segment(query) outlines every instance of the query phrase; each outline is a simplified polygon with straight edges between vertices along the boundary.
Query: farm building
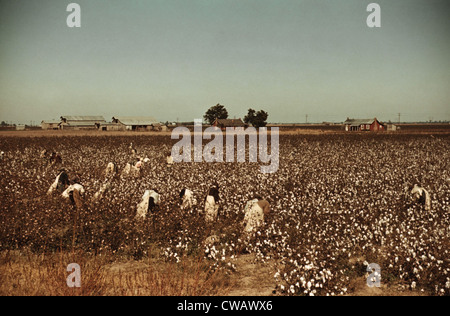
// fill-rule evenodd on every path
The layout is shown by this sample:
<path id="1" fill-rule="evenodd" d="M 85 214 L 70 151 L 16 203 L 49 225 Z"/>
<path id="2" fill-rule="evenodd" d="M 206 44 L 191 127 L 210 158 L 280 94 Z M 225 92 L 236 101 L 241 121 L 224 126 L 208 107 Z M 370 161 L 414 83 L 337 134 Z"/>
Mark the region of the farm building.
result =
<path id="1" fill-rule="evenodd" d="M 241 128 L 245 128 L 246 126 L 246 124 L 240 118 L 238 119 L 216 119 L 212 125 L 213 126 L 217 127 L 223 130 L 224 129 L 228 127 Z"/>
<path id="2" fill-rule="evenodd" d="M 75 130 L 88 129 L 97 129 L 100 124 L 106 123 L 106 122 L 103 116 L 61 116 L 60 128 L 63 129 L 71 129 Z"/>
<path id="3" fill-rule="evenodd" d="M 347 118 L 347 119 L 344 123 L 346 132 L 347 131 L 385 131 L 386 129 L 385 125 L 378 121 L 376 118 L 372 119 L 351 119 Z"/>
<path id="4" fill-rule="evenodd" d="M 388 123 L 386 126 L 386 130 L 389 131 L 396 131 L 400 129 L 398 126 L 391 123 Z"/>
<path id="5" fill-rule="evenodd" d="M 102 131 L 119 131 L 124 130 L 123 127 L 123 125 L 116 123 L 102 123 L 97 125 L 98 129 Z"/>
<path id="6" fill-rule="evenodd" d="M 112 117 L 112 124 L 119 124 L 119 130 L 145 131 L 159 130 L 161 124 L 153 117 Z"/>
<path id="7" fill-rule="evenodd" d="M 46 121 L 42 121 L 41 124 L 41 128 L 44 130 L 58 130 L 59 128 L 60 121 L 52 120 L 48 120 Z"/>

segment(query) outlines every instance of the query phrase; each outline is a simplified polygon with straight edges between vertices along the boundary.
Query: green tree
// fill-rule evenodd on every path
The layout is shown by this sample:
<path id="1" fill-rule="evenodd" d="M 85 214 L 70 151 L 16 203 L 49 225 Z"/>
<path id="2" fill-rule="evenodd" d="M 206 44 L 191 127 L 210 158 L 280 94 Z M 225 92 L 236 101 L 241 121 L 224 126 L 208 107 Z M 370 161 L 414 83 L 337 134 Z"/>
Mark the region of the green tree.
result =
<path id="1" fill-rule="evenodd" d="M 218 104 L 214 106 L 213 106 L 205 113 L 204 118 L 205 121 L 212 125 L 216 119 L 227 119 L 228 117 L 228 113 L 226 109 L 223 105 Z"/>
<path id="2" fill-rule="evenodd" d="M 264 127 L 267 125 L 268 113 L 262 110 L 261 110 L 257 112 L 253 109 L 249 109 L 247 114 L 244 118 L 244 122 L 247 124 L 251 124 L 254 128 Z"/>
<path id="3" fill-rule="evenodd" d="M 248 113 L 244 118 L 244 123 L 248 124 L 252 124 L 252 122 L 253 122 L 256 115 L 256 111 L 255 110 L 250 108 L 248 111 Z"/>

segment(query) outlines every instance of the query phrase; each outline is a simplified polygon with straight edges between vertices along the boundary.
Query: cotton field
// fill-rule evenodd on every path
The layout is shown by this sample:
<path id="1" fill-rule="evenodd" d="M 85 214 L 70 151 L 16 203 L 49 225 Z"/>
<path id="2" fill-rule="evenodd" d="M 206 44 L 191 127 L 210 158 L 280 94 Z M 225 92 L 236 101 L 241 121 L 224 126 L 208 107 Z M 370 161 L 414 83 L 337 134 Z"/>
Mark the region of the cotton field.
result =
<path id="1" fill-rule="evenodd" d="M 311 295 L 328 296 L 349 294 L 349 285 L 354 278 L 368 277 L 367 266 L 372 263 L 380 265 L 382 284 L 402 284 L 412 290 L 435 295 L 450 295 L 450 135 L 359 134 L 280 135 L 280 160 L 278 172 L 271 174 L 260 173 L 260 163 L 178 163 L 168 166 L 166 158 L 175 142 L 168 136 L 74 136 L 48 137 L 0 137 L 0 151 L 4 152 L 0 165 L 0 251 L 25 249 L 39 254 L 75 249 L 91 254 L 109 253 L 119 258 L 140 260 L 156 249 L 168 262 L 180 262 L 188 256 L 202 256 L 212 268 L 234 273 L 236 258 L 247 253 L 255 254 L 259 263 L 278 262 L 273 274 L 276 285 L 274 293 L 285 295 Z M 77 176 L 85 191 L 82 207 L 78 207 L 57 193 L 51 195 L 47 192 L 62 168 Z M 271 211 L 264 224 L 250 235 L 243 235 L 244 206 L 257 194 L 269 202 Z M 206 194 L 213 183 L 219 184 L 219 218 L 214 223 L 205 223 L 204 209 Z M 159 209 L 143 220 L 136 219 L 137 208 L 146 190 L 157 190 L 160 197 Z M 419 184 L 430 193 L 431 209 L 411 200 L 409 193 L 414 184 Z M 190 209 L 181 209 L 180 192 L 184 188 L 193 192 L 196 203 Z M 141 158 L 140 172 L 126 174 L 121 173 L 127 164 L 134 165 Z M 58 153 L 63 163 L 51 163 L 42 152 Z M 106 169 L 111 162 L 117 166 L 117 172 L 107 174 Z"/>

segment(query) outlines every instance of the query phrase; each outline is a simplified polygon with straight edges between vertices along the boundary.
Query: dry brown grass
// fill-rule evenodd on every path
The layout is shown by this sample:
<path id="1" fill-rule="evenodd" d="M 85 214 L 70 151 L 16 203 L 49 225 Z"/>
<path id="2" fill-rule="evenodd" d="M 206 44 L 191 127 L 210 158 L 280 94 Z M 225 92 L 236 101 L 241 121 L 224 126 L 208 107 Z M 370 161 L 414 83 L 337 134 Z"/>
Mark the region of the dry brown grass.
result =
<path id="1" fill-rule="evenodd" d="M 158 259 L 150 259 L 142 261 L 111 262 L 112 256 L 90 255 L 79 253 L 62 253 L 39 255 L 15 251 L 8 251 L 0 254 L 0 296 L 118 296 L 196 296 L 225 295 L 231 285 L 228 277 L 220 272 L 211 272 L 202 260 L 185 259 L 179 264 L 162 262 Z M 71 288 L 67 286 L 66 280 L 70 273 L 65 270 L 70 263 L 78 263 L 81 268 L 81 288 Z"/>
<path id="2" fill-rule="evenodd" d="M 102 295 L 106 288 L 106 279 L 101 267 L 101 260 L 96 258 L 92 259 L 88 259 L 76 254 L 69 254 L 65 253 L 46 255 L 38 255 L 15 251 L 7 252 L 0 254 L 0 270 L 1 274 L 0 295 L 5 296 L 64 296 L 79 295 L 83 296 Z M 70 273 L 66 271 L 67 266 L 73 262 L 79 263 L 82 268 L 82 288 L 68 288 L 66 280 Z"/>

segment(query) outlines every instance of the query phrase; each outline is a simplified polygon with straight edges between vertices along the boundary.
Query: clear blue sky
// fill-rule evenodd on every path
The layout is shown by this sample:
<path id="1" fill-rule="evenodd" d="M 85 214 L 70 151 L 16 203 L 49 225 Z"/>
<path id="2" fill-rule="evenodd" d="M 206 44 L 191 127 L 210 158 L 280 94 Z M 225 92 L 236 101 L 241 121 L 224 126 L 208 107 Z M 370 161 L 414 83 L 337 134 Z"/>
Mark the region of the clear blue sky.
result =
<path id="1" fill-rule="evenodd" d="M 231 117 L 244 117 L 249 107 L 269 111 L 269 122 L 304 122 L 306 113 L 310 122 L 343 121 L 348 117 L 377 117 L 381 120 L 397 121 L 400 112 L 402 120 L 450 120 L 450 1 L 425 0 L 162 0 L 0 0 L 0 120 L 22 123 L 37 122 L 65 115 L 102 115 L 109 121 L 113 115 L 151 115 L 162 121 L 190 121 L 202 117 L 208 108 L 218 103 L 225 105 Z M 374 1 L 381 6 L 381 28 L 368 29 L 366 6 Z M 68 28 L 66 7 L 71 1 L 81 5 L 81 28 Z"/>

